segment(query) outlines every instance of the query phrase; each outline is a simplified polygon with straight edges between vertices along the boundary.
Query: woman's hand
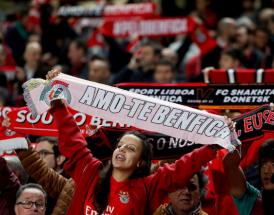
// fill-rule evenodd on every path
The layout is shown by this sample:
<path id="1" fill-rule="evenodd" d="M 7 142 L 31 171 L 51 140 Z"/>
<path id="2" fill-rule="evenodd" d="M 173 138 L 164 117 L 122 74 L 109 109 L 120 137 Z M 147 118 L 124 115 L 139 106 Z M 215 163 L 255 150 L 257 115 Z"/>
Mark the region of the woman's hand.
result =
<path id="1" fill-rule="evenodd" d="M 61 68 L 59 67 L 55 67 L 55 68 L 51 70 L 47 73 L 46 78 L 47 80 L 51 80 L 56 77 L 61 73 Z M 63 104 L 64 103 L 62 99 L 55 99 L 50 102 L 50 103 L 52 107 L 59 106 Z"/>

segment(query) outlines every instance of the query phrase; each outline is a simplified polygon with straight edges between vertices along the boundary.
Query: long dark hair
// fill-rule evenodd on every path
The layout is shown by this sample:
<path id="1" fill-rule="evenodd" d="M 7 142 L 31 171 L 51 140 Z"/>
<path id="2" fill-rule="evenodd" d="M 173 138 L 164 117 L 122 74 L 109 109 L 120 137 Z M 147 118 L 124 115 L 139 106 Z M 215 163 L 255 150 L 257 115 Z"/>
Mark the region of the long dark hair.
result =
<path id="1" fill-rule="evenodd" d="M 271 138 L 267 140 L 260 146 L 259 153 L 259 168 L 260 174 L 261 176 L 261 168 L 263 164 L 264 159 L 273 159 L 274 157 L 274 139 L 272 138 Z M 263 188 L 262 195 L 263 205 L 264 209 L 264 213 L 265 215 L 272 214 L 274 213 L 273 198 L 274 200 L 274 191 L 272 190 L 264 190 Z M 260 176 L 260 181 L 261 181 L 261 177 Z"/>
<path id="2" fill-rule="evenodd" d="M 102 214 L 108 204 L 108 197 L 110 190 L 110 181 L 112 173 L 113 168 L 112 163 L 110 160 L 107 165 L 102 169 L 100 173 L 100 177 L 95 187 L 94 194 L 94 200 L 93 204 L 95 207 L 96 211 L 100 214 Z M 118 139 L 117 144 L 121 138 L 126 135 L 133 135 L 137 137 L 141 140 L 142 146 L 141 156 L 140 158 L 141 162 L 140 164 L 134 171 L 130 177 L 130 179 L 144 177 L 149 175 L 150 173 L 151 164 L 152 156 L 152 148 L 151 144 L 147 141 L 147 139 L 145 135 L 138 131 L 130 131 L 125 133 Z"/>

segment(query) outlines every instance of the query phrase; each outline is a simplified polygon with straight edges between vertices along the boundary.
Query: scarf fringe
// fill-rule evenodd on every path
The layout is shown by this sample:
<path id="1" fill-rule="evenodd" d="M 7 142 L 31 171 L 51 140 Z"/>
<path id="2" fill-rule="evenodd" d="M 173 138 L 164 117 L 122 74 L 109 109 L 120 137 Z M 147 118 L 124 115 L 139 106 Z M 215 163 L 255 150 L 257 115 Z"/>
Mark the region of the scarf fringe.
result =
<path id="1" fill-rule="evenodd" d="M 40 86 L 41 84 L 45 85 L 49 82 L 48 81 L 41 79 L 32 79 L 26 82 L 22 85 L 24 91 L 23 95 L 28 107 L 29 107 L 31 111 L 33 116 L 35 117 L 39 114 L 38 113 L 33 100 L 30 92 L 34 89 Z"/>

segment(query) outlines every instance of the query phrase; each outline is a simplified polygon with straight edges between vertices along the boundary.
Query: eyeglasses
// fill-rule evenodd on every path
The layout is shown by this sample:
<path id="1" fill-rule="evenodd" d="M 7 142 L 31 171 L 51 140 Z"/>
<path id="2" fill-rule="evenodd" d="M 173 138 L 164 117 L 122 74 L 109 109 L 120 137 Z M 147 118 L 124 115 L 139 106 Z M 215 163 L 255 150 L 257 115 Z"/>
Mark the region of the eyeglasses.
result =
<path id="1" fill-rule="evenodd" d="M 46 206 L 45 205 L 43 202 L 39 202 L 27 201 L 22 201 L 20 202 L 16 202 L 16 205 L 20 205 L 25 209 L 29 209 L 33 207 L 34 204 L 36 208 L 40 210 L 44 210 Z"/>
<path id="2" fill-rule="evenodd" d="M 51 152 L 47 150 L 41 150 L 39 151 L 38 152 L 38 153 L 42 159 L 43 158 L 47 156 L 47 155 L 54 154 L 54 152 Z"/>

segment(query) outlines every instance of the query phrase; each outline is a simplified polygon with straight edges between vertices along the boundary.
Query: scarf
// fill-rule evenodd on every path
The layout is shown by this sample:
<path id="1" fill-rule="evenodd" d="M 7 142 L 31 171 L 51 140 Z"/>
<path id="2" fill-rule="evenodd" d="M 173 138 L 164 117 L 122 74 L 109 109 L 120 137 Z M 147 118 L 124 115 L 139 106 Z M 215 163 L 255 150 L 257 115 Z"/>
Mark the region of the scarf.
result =
<path id="1" fill-rule="evenodd" d="M 236 147 L 230 143 L 237 144 L 235 132 L 231 133 L 227 125 L 224 117 L 212 114 L 188 107 L 172 103 L 155 98 L 152 98 L 109 86 L 81 79 L 63 74 L 61 74 L 49 82 L 39 79 L 32 79 L 23 84 L 24 92 L 24 97 L 34 116 L 46 112 L 50 107 L 51 100 L 58 99 L 64 99 L 74 109 L 78 111 L 117 123 L 121 123 L 152 132 L 160 133 L 166 135 L 194 142 L 208 145 L 211 144 L 217 144 L 231 151 Z"/>

